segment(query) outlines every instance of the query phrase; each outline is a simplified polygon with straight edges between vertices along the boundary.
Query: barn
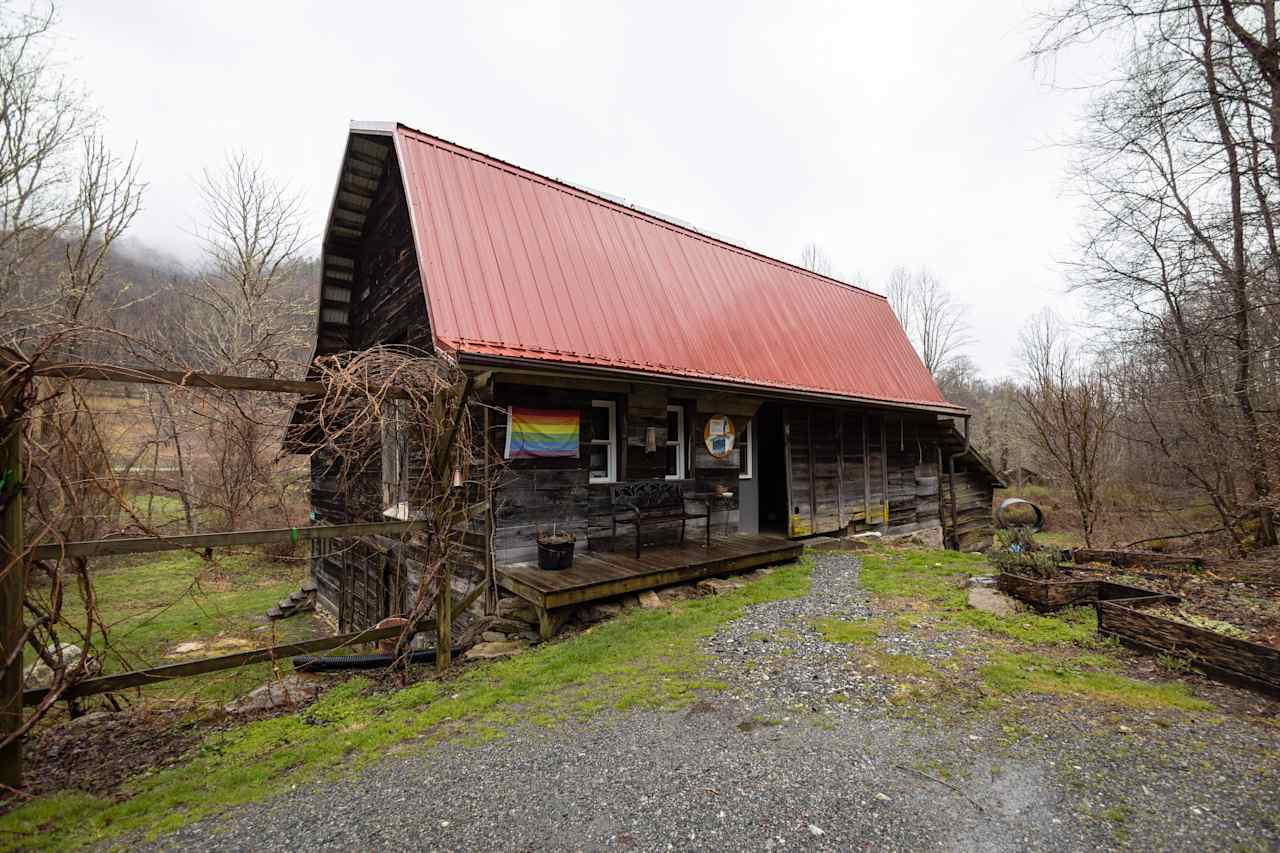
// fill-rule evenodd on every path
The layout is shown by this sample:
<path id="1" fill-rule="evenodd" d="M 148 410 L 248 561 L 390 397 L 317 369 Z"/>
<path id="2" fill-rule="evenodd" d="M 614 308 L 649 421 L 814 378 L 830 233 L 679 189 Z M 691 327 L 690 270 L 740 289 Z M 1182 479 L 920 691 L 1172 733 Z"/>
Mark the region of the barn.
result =
<path id="1" fill-rule="evenodd" d="M 793 558 L 805 537 L 878 531 L 942 537 L 945 523 L 953 544 L 983 541 L 971 528 L 989 523 L 989 507 L 974 513 L 972 496 L 999 482 L 963 439 L 968 413 L 944 399 L 882 295 L 777 260 L 617 199 L 552 179 L 399 124 L 352 123 L 325 234 L 316 355 L 326 355 L 384 344 L 447 351 L 466 369 L 489 378 L 488 403 L 500 414 L 487 439 L 505 470 L 470 566 L 461 566 L 455 582 L 464 593 L 470 577 L 490 572 L 504 593 L 526 599 L 553 630 L 555 613 L 571 605 Z M 398 612 L 412 554 L 383 554 L 372 579 L 368 555 L 317 553 L 312 564 L 321 604 L 349 628 Z M 535 534 L 549 527 L 575 534 L 576 559 L 570 570 L 549 573 L 534 566 Z M 321 523 L 350 522 L 321 458 L 313 466 L 313 515 Z M 632 501 L 667 505 L 674 495 L 673 517 L 639 528 L 617 521 Z"/>

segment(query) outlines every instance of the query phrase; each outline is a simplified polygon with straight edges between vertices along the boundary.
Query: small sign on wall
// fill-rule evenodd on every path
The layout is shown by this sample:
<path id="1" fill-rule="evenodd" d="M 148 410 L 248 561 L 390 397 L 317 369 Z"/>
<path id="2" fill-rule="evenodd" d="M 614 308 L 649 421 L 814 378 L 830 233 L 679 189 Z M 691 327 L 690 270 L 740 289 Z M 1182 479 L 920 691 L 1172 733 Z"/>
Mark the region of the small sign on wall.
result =
<path id="1" fill-rule="evenodd" d="M 715 414 L 708 418 L 704 426 L 704 444 L 709 454 L 717 459 L 729 459 L 736 445 L 736 431 L 733 421 L 727 414 Z"/>

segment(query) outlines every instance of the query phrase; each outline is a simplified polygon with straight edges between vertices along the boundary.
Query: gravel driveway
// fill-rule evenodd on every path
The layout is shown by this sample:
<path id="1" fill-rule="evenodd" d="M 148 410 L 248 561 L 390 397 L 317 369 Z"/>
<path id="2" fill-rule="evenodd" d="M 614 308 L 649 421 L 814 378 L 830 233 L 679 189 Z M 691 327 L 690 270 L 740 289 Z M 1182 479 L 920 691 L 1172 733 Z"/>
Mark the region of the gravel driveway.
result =
<path id="1" fill-rule="evenodd" d="M 389 759 L 349 780 L 308 785 L 266 803 L 245 807 L 163 838 L 153 849 L 347 850 L 372 849 L 522 850 L 675 849 L 1074 850 L 1123 847 L 1156 850 L 1280 850 L 1280 730 L 1230 715 L 1124 710 L 1099 705 L 1087 714 L 1058 702 L 1033 700 L 1005 715 L 896 702 L 894 681 L 851 664 L 851 647 L 827 644 L 808 622 L 819 616 L 867 617 L 871 608 L 857 581 L 858 560 L 846 554 L 817 554 L 812 594 L 805 598 L 758 605 L 706 643 L 728 688 L 683 711 L 611 714 L 548 729 L 530 727 L 478 746 L 444 745 L 424 754 Z M 933 660 L 957 653 L 955 648 L 910 632 L 882 638 L 881 647 Z"/>

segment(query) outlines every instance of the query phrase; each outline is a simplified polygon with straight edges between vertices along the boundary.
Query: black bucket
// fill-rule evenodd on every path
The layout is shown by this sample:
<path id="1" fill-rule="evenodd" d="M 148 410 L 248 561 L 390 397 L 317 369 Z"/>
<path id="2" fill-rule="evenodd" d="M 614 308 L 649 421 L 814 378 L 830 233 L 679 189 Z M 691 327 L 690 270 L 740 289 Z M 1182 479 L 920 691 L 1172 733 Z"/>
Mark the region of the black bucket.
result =
<path id="1" fill-rule="evenodd" d="M 571 540 L 563 543 L 549 544 L 537 543 L 539 569 L 551 571 L 566 569 L 573 564 L 575 542 Z"/>

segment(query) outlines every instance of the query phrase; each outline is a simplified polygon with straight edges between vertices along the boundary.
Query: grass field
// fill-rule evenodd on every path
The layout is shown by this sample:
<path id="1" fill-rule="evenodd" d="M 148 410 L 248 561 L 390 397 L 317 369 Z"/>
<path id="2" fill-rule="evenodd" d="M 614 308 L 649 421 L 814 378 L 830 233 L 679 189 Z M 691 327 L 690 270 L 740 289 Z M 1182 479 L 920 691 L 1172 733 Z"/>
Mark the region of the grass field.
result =
<path id="1" fill-rule="evenodd" d="M 152 666 L 318 636 L 325 632 L 310 614 L 270 623 L 264 615 L 275 602 L 297 589 L 305 574 L 305 560 L 275 561 L 253 552 L 220 555 L 212 564 L 187 551 L 167 554 L 126 557 L 94 562 L 91 569 L 99 617 L 107 627 L 110 648 L 105 667 L 107 673 Z M 160 699 L 191 698 L 206 702 L 224 702 L 267 680 L 272 669 L 269 663 L 148 687 L 145 696 Z M 64 627 L 60 634 L 79 645 L 69 627 L 84 628 L 86 611 L 78 591 L 69 591 L 63 608 Z M 183 643 L 201 642 L 202 648 L 183 655 L 173 651 Z"/>

